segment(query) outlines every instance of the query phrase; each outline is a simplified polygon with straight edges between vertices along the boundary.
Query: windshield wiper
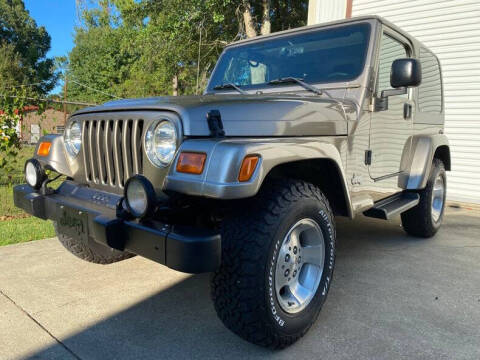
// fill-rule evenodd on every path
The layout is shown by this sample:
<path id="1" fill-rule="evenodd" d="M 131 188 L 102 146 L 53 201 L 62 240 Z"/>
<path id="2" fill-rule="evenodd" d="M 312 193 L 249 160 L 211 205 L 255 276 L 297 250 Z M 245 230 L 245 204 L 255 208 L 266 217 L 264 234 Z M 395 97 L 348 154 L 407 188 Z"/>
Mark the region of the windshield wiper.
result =
<path id="1" fill-rule="evenodd" d="M 272 80 L 267 83 L 270 85 L 276 85 L 290 83 L 296 83 L 303 87 L 304 88 L 318 95 L 322 95 L 323 94 L 322 90 L 319 89 L 309 84 L 304 82 L 303 79 L 299 78 L 291 77 L 287 77 L 283 78 L 280 78 Z"/>
<path id="2" fill-rule="evenodd" d="M 222 83 L 224 84 L 217 85 L 212 89 L 216 90 L 229 89 L 234 89 L 238 91 L 239 93 L 243 94 L 247 94 L 247 92 L 243 90 L 238 86 L 233 83 Z"/>

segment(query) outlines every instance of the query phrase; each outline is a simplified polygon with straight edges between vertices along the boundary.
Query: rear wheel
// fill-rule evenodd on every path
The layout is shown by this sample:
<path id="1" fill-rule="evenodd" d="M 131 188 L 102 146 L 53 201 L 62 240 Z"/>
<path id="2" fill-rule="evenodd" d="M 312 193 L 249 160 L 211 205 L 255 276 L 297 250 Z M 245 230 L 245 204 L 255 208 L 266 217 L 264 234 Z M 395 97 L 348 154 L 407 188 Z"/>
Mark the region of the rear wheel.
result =
<path id="1" fill-rule="evenodd" d="M 246 340 L 259 345 L 275 348 L 282 348 L 290 345 L 306 333 L 316 319 L 327 296 L 333 273 L 335 258 L 335 227 L 332 213 L 327 200 L 318 188 L 306 182 L 289 180 L 279 180 L 264 186 L 257 196 L 243 205 L 243 213 L 238 212 L 227 217 L 222 226 L 222 263 L 220 269 L 212 277 L 212 296 L 218 316 L 229 329 Z"/>
<path id="2" fill-rule="evenodd" d="M 113 249 L 91 240 L 86 243 L 82 241 L 62 234 L 58 232 L 56 222 L 53 222 L 56 234 L 60 242 L 70 253 L 83 260 L 94 263 L 101 264 L 109 264 L 130 258 L 134 256 L 134 254 L 123 252 Z"/>
<path id="3" fill-rule="evenodd" d="M 401 214 L 402 224 L 403 228 L 408 234 L 419 237 L 432 237 L 438 230 L 442 224 L 445 206 L 447 185 L 446 178 L 446 173 L 443 162 L 438 159 L 434 159 L 429 179 L 425 188 L 419 192 L 420 198 L 419 204 L 415 207 Z"/>

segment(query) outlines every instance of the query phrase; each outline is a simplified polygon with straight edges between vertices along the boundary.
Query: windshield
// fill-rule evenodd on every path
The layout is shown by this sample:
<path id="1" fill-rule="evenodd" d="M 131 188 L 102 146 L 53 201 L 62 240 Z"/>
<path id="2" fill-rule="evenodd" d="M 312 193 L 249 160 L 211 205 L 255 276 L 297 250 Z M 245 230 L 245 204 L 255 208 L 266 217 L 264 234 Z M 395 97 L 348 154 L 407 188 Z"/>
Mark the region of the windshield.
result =
<path id="1" fill-rule="evenodd" d="M 215 87 L 220 88 L 226 84 L 233 84 L 244 89 L 251 89 L 265 87 L 273 80 L 291 77 L 301 79 L 307 83 L 321 83 L 342 82 L 354 80 L 362 73 L 368 48 L 368 42 L 370 34 L 370 25 L 365 23 L 351 25 L 313 31 L 286 36 L 279 38 L 236 46 L 226 49 L 220 59 L 209 84 L 207 92 L 213 91 Z"/>

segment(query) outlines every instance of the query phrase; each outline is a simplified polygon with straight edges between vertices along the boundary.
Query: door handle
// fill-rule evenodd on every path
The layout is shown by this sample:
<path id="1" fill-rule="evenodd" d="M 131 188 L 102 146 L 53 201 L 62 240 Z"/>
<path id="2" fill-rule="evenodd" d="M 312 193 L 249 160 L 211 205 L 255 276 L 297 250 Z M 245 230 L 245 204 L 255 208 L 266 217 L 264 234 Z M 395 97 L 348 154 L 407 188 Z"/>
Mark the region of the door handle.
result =
<path id="1" fill-rule="evenodd" d="M 408 103 L 405 103 L 404 106 L 404 119 L 406 120 L 411 119 L 412 115 L 412 105 Z"/>

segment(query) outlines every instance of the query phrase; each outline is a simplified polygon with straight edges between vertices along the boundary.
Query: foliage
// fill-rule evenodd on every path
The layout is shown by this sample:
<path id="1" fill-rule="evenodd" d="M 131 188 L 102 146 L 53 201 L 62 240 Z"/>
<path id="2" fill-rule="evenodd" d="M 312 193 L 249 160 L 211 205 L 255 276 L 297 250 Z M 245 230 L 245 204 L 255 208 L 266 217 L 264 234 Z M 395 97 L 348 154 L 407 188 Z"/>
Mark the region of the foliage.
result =
<path id="1" fill-rule="evenodd" d="M 38 100 L 38 95 L 25 86 L 12 87 L 7 93 L 0 96 L 0 170 L 8 174 L 12 173 L 16 166 L 16 157 L 21 146 L 19 137 L 17 131 L 17 125 L 24 116 L 27 105 L 37 105 L 39 115 L 45 111 L 46 103 Z"/>
<path id="2" fill-rule="evenodd" d="M 27 11 L 22 0 L 0 0 L 0 170 L 9 174 L 15 166 L 15 158 L 20 147 L 20 140 L 16 130 L 17 126 L 22 118 L 27 105 L 39 105 L 39 113 L 45 109 L 45 103 L 39 103 L 36 99 L 44 95 L 53 88 L 57 80 L 53 65 L 53 60 L 45 57 L 50 47 L 50 37 L 44 27 L 38 27 Z"/>
<path id="3" fill-rule="evenodd" d="M 23 85 L 37 83 L 39 84 L 34 90 L 41 94 L 45 94 L 55 86 L 56 80 L 52 59 L 46 58 L 46 55 L 50 48 L 51 38 L 44 27 L 38 27 L 36 23 L 30 16 L 24 5 L 23 0 L 0 0 L 0 85 L 0 91 L 7 86 Z"/>
<path id="4" fill-rule="evenodd" d="M 270 31 L 277 31 L 306 24 L 308 0 L 250 0 L 99 0 L 94 7 L 83 5 L 81 15 L 82 22 L 75 32 L 75 46 L 69 56 L 69 98 L 85 101 L 98 102 L 119 97 L 143 97 L 164 94 L 194 94 L 202 91 L 219 55 L 227 43 L 246 37 L 245 12 L 247 8 L 256 34 L 266 30 L 264 24 L 268 22 Z M 267 8 L 268 17 L 264 14 Z"/>

